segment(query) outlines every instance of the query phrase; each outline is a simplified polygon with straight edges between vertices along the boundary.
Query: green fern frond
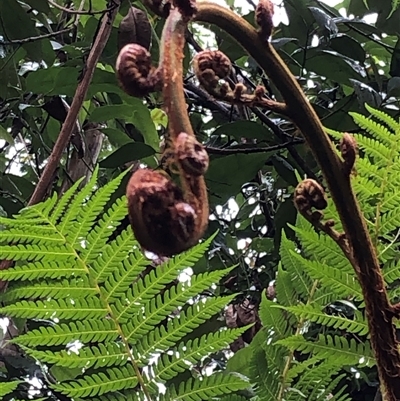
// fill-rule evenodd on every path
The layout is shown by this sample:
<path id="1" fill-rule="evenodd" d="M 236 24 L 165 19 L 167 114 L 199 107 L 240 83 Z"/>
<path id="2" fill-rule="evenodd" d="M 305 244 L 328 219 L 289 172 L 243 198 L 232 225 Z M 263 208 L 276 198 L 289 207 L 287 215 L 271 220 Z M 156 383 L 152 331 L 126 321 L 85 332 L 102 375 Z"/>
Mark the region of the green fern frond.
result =
<path id="1" fill-rule="evenodd" d="M 174 351 L 173 355 L 163 354 L 160 361 L 158 361 L 154 369 L 154 381 L 160 381 L 169 380 L 186 370 L 189 363 L 194 365 L 204 357 L 225 348 L 247 330 L 251 326 L 247 326 L 241 328 L 222 330 L 191 340 L 185 343 L 180 343 Z"/>
<path id="2" fill-rule="evenodd" d="M 119 335 L 118 329 L 115 326 L 114 322 L 105 319 L 101 320 L 95 319 L 65 323 L 48 327 L 43 327 L 30 331 L 25 334 L 21 335 L 12 341 L 26 347 L 49 346 L 53 346 L 66 345 L 75 341 L 78 341 L 84 344 L 99 342 L 103 342 L 107 343 L 116 341 Z"/>
<path id="3" fill-rule="evenodd" d="M 52 245 L 53 246 L 45 245 L 26 245 L 16 244 L 18 245 L 4 246 L 0 246 L 0 253 L 4 259 L 12 260 L 17 261 L 39 261 L 45 258 L 52 261 L 56 261 L 62 260 L 65 262 L 71 262 L 75 255 L 75 253 L 67 246 L 60 244 L 58 246 Z"/>
<path id="4" fill-rule="evenodd" d="M 0 308 L 0 313 L 2 313 L 9 316 L 23 318 L 56 319 L 82 319 L 105 318 L 108 312 L 107 308 L 103 306 L 99 298 L 90 298 L 70 300 L 69 302 L 61 299 L 60 300 L 38 301 L 22 301 Z"/>
<path id="5" fill-rule="evenodd" d="M 33 298 L 44 298 L 61 299 L 71 297 L 72 299 L 79 298 L 92 297 L 96 295 L 97 293 L 96 289 L 89 284 L 87 277 L 69 279 L 49 281 L 45 280 L 36 280 L 32 284 L 15 286 L 11 286 L 9 290 L 4 294 L 3 299 L 7 303 L 11 301 Z"/>
<path id="6" fill-rule="evenodd" d="M 144 311 L 140 314 L 137 313 L 137 308 L 130 305 L 121 311 L 116 310 L 118 320 L 121 324 L 122 329 L 126 338 L 133 346 L 142 336 L 146 334 L 162 321 L 173 311 L 199 293 L 209 288 L 212 284 L 217 282 L 234 268 L 231 268 L 198 275 L 192 278 L 190 286 L 180 283 L 166 291 L 163 296 L 159 295 L 148 302 L 144 305 Z M 126 325 L 127 320 L 131 323 Z"/>
<path id="7" fill-rule="evenodd" d="M 69 276 L 81 276 L 87 273 L 86 269 L 82 266 L 72 265 L 66 262 L 61 264 L 59 261 L 46 261 L 45 263 L 37 262 L 16 266 L 10 269 L 0 271 L 0 280 L 11 281 L 18 280 L 22 281 L 29 280 L 33 280 L 41 278 L 45 280 L 48 279 L 60 279 Z"/>
<path id="8" fill-rule="evenodd" d="M 283 270 L 281 263 L 278 266 L 276 286 L 275 285 L 276 291 L 276 295 L 278 299 L 280 304 L 290 306 L 288 305 L 293 305 L 297 302 L 296 289 L 293 281 L 290 274 L 287 271 Z"/>
<path id="9" fill-rule="evenodd" d="M 125 365 L 127 366 L 107 369 L 101 372 L 92 374 L 85 374 L 82 378 L 60 384 L 54 385 L 53 388 L 62 393 L 72 397 L 90 397 L 104 394 L 104 393 L 126 389 L 134 388 L 138 383 L 134 369 L 131 365 Z"/>
<path id="10" fill-rule="evenodd" d="M 60 218 L 64 215 L 66 209 L 71 200 L 76 193 L 81 183 L 85 177 L 82 177 L 76 181 L 63 195 L 59 200 L 49 215 L 51 224 L 54 225 L 58 223 Z M 94 172 L 95 177 L 97 178 L 98 170 L 97 168 Z M 57 196 L 56 192 L 53 196 Z"/>
<path id="11" fill-rule="evenodd" d="M 366 335 L 368 332 L 368 326 L 366 321 L 362 314 L 356 311 L 355 316 L 355 321 L 341 316 L 329 315 L 312 305 L 306 305 L 288 306 L 284 307 L 279 305 L 274 306 L 279 307 L 293 314 L 302 319 L 308 320 L 324 326 L 347 331 L 347 332 L 362 335 Z"/>
<path id="12" fill-rule="evenodd" d="M 129 227 L 116 236 L 114 232 L 126 215 L 126 200 L 123 196 L 104 211 L 105 206 L 122 179 L 121 175 L 102 188 L 96 188 L 97 169 L 89 184 L 78 193 L 76 185 L 67 192 L 66 198 L 58 201 L 56 196 L 41 204 L 28 208 L 13 219 L 1 219 L 4 226 L 0 238 L 2 257 L 17 260 L 16 266 L 0 272 L 0 277 L 10 282 L 0 313 L 10 317 L 40 319 L 42 326 L 17 337 L 12 341 L 41 363 L 61 369 L 72 369 L 70 377 L 75 377 L 77 369 L 85 372 L 74 380 L 63 381 L 51 387 L 71 398 L 123 399 L 142 400 L 141 391 L 133 391 L 140 379 L 154 396 L 160 396 L 156 381 L 173 377 L 179 372 L 191 370 L 192 364 L 225 347 L 247 328 L 223 331 L 185 343 L 179 342 L 218 312 L 235 297 L 208 297 L 202 293 L 219 282 L 232 268 L 192 276 L 187 282 L 178 282 L 177 278 L 181 272 L 197 263 L 207 250 L 213 237 L 165 263 L 150 270 L 150 263 L 140 251 Z M 232 376 L 224 376 L 216 379 L 212 377 L 187 383 L 193 400 L 203 394 L 223 395 L 248 386 L 247 382 Z M 150 366 L 154 372 L 153 377 L 143 369 Z M 79 345 L 76 352 L 71 349 L 71 344 Z"/>
<path id="13" fill-rule="evenodd" d="M 336 337 L 320 335 L 316 341 L 307 341 L 303 336 L 295 335 L 275 342 L 290 349 L 294 349 L 303 353 L 310 353 L 322 359 L 331 359 L 340 363 L 344 366 L 346 365 L 351 366 L 355 365 L 360 366 L 373 366 L 375 363 L 370 346 L 369 342 L 361 343 L 357 343 L 355 339 L 351 337 L 349 341 L 344 337 Z"/>
<path id="14" fill-rule="evenodd" d="M 297 237 L 301 242 L 304 255 L 313 260 L 328 264 L 345 272 L 353 274 L 353 270 L 347 258 L 346 258 L 341 250 L 333 240 L 329 237 L 316 232 L 312 225 L 302 216 L 299 216 L 297 220 L 296 226 L 289 225 L 295 232 Z"/>
<path id="15" fill-rule="evenodd" d="M 127 229 L 123 230 L 121 234 L 113 241 L 104 246 L 100 255 L 95 259 L 91 265 L 93 270 L 93 277 L 97 282 L 102 283 L 106 280 L 109 275 L 118 274 L 119 269 L 129 270 L 131 265 L 130 263 L 142 258 L 142 256 L 138 249 L 138 245 L 136 242 L 132 243 L 132 238 L 133 234 L 129 226 Z"/>
<path id="16" fill-rule="evenodd" d="M 67 208 L 64 208 L 64 212 L 58 224 L 59 231 L 65 236 L 69 235 L 69 230 L 73 227 L 74 223 L 78 219 L 82 212 L 81 208 L 96 189 L 97 187 L 96 183 L 98 175 L 98 167 L 96 167 L 89 181 L 79 192 L 75 193 L 69 202 Z"/>
<path id="17" fill-rule="evenodd" d="M 295 253 L 296 245 L 292 241 L 288 240 L 283 229 L 281 241 L 280 253 L 282 264 L 285 269 L 290 275 L 293 281 L 296 281 L 296 290 L 298 294 L 306 298 L 310 295 L 310 290 L 312 286 L 310 277 L 305 274 L 296 262 L 293 256 Z"/>
<path id="18" fill-rule="evenodd" d="M 310 401 L 317 400 L 322 393 L 327 390 L 328 385 L 334 387 L 337 385 L 336 381 L 332 381 L 331 377 L 336 374 L 342 368 L 338 364 L 326 363 L 319 363 L 305 370 L 294 386 L 288 389 L 287 394 L 287 401 L 297 401 L 299 392 L 303 394 L 303 398 Z"/>
<path id="19" fill-rule="evenodd" d="M 189 379 L 188 381 L 181 383 L 177 389 L 173 386 L 167 390 L 166 394 L 160 397 L 160 401 L 168 401 L 172 400 L 177 401 L 196 401 L 209 400 L 233 392 L 246 389 L 249 385 L 248 381 L 238 375 L 218 373 L 211 376 L 202 378 L 202 380 L 198 379 Z"/>
<path id="20" fill-rule="evenodd" d="M 162 325 L 157 327 L 141 339 L 139 343 L 135 345 L 141 355 L 145 358 L 150 358 L 152 354 L 159 352 L 164 352 L 169 348 L 175 345 L 185 336 L 191 332 L 213 316 L 221 311 L 224 306 L 229 304 L 234 299 L 236 295 L 234 295 L 209 299 L 204 302 L 197 302 L 193 305 L 189 306 L 186 310 L 180 313 L 179 317 L 168 320 L 166 326 Z"/>
<path id="21" fill-rule="evenodd" d="M 18 381 L 2 382 L 0 380 L 0 397 L 6 396 L 8 394 L 14 391 L 21 382 L 22 381 Z"/>
<path id="22" fill-rule="evenodd" d="M 275 308 L 276 304 L 265 297 L 263 297 L 259 310 L 259 314 L 263 327 L 270 328 L 274 331 L 274 338 L 284 338 L 288 335 L 289 325 L 289 317 L 281 309 Z"/>
<path id="23" fill-rule="evenodd" d="M 400 130 L 400 126 L 399 122 L 398 122 L 385 112 L 375 109 L 366 103 L 365 106 L 366 110 L 370 112 L 370 114 L 387 125 L 390 129 L 396 133 Z M 398 3 L 398 6 L 400 6 L 400 0 L 392 0 L 392 3 Z"/>
<path id="24" fill-rule="evenodd" d="M 267 360 L 264 348 L 262 346 L 265 341 L 265 335 L 260 331 L 254 338 L 250 346 L 253 350 L 250 365 L 250 378 L 256 393 L 260 400 L 269 401 L 276 401 L 280 386 L 280 370 L 278 369 Z M 269 347 L 274 349 L 274 346 Z"/>
<path id="25" fill-rule="evenodd" d="M 39 351 L 28 349 L 26 349 L 27 353 L 38 360 L 43 361 L 43 362 L 73 369 L 76 368 L 83 368 L 87 369 L 91 367 L 98 368 L 113 366 L 118 366 L 126 363 L 130 355 L 124 347 L 122 343 L 110 343 L 105 345 L 101 343 L 98 346 L 84 347 L 79 350 L 78 353 L 68 350 L 62 350 L 58 352 L 46 351 Z"/>
<path id="26" fill-rule="evenodd" d="M 321 284 L 335 292 L 340 297 L 345 298 L 349 296 L 354 297 L 354 299 L 361 300 L 363 299 L 361 288 L 357 280 L 354 275 L 343 272 L 340 270 L 320 262 L 306 259 L 291 250 L 293 262 L 295 263 L 305 271 L 315 280 L 320 280 Z"/>
<path id="27" fill-rule="evenodd" d="M 102 253 L 101 251 L 107 243 L 110 236 L 126 216 L 126 205 L 127 201 L 125 197 L 123 197 L 115 201 L 115 202 L 102 217 L 97 224 L 93 226 L 85 237 L 85 246 L 82 252 L 82 258 L 84 263 L 90 263 L 98 257 Z M 108 191 L 115 189 L 115 186 L 111 186 L 111 188 L 107 188 Z M 106 192 L 107 195 L 106 202 L 111 194 Z"/>
<path id="28" fill-rule="evenodd" d="M 393 146 L 397 147 L 396 141 L 396 137 L 386 127 L 363 115 L 358 113 L 349 113 L 352 117 L 356 124 L 371 135 L 377 140 L 381 142 L 385 145 L 389 147 Z M 363 135 L 356 135 L 357 140 Z"/>

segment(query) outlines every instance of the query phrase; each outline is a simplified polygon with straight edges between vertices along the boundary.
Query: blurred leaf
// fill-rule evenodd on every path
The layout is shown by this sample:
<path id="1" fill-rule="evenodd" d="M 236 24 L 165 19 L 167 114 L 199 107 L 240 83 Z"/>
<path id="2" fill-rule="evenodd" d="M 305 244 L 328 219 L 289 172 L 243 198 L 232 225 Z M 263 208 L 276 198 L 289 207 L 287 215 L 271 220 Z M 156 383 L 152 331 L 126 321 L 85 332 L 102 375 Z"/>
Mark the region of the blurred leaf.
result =
<path id="1" fill-rule="evenodd" d="M 326 12 L 319 8 L 315 7 L 308 7 L 308 8 L 311 12 L 320 28 L 322 28 L 327 31 L 328 34 L 333 35 L 337 33 L 338 29 L 332 17 L 327 14 Z"/>
<path id="2" fill-rule="evenodd" d="M 253 121 L 241 120 L 226 124 L 219 127 L 214 131 L 212 135 L 220 136 L 223 135 L 234 137 L 234 138 L 239 140 L 243 138 L 256 139 L 266 141 L 273 139 L 273 135 L 269 129 L 262 125 Z"/>
<path id="3" fill-rule="evenodd" d="M 120 147 L 126 144 L 126 143 L 133 142 L 131 138 L 124 132 L 118 129 L 112 128 L 102 128 L 101 130 L 108 138 L 111 144 L 117 147 Z"/>
<path id="4" fill-rule="evenodd" d="M 382 102 L 381 96 L 374 89 L 367 85 L 363 83 L 353 79 L 351 79 L 357 98 L 360 108 L 365 111 L 365 103 L 366 103 L 375 108 L 379 108 Z"/>
<path id="5" fill-rule="evenodd" d="M 236 154 L 211 160 L 210 166 L 206 174 L 207 186 L 212 197 L 216 203 L 222 204 L 226 202 L 230 196 L 236 195 L 240 190 L 243 184 L 253 180 L 258 172 L 265 163 L 267 156 L 266 154 L 254 154 L 250 155 L 242 154 Z"/>
<path id="6" fill-rule="evenodd" d="M 398 76 L 392 78 L 388 81 L 387 88 L 388 96 L 400 97 L 400 77 L 396 77 Z"/>
<path id="7" fill-rule="evenodd" d="M 1 19 L 0 32 L 5 40 L 12 40 L 25 39 L 38 36 L 38 32 L 35 27 L 35 23 L 29 16 L 20 4 L 20 3 L 15 0 L 0 0 L 0 13 Z M 36 40 L 22 45 L 32 60 L 41 60 L 42 56 L 42 52 L 41 41 Z"/>
<path id="8" fill-rule="evenodd" d="M 14 140 L 13 138 L 4 127 L 0 125 L 0 139 L 2 139 L 9 143 L 10 145 L 14 145 Z"/>
<path id="9" fill-rule="evenodd" d="M 131 142 L 125 144 L 100 162 L 100 167 L 105 168 L 115 168 L 121 166 L 126 163 L 133 161 L 139 160 L 144 158 L 155 154 L 155 150 L 148 145 L 138 142 Z"/>
<path id="10" fill-rule="evenodd" d="M 251 244 L 251 248 L 257 252 L 264 252 L 269 253 L 273 250 L 274 246 L 274 240 L 271 238 L 254 238 Z"/>
<path id="11" fill-rule="evenodd" d="M 312 71 L 317 74 L 323 76 L 335 82 L 349 85 L 349 81 L 351 78 L 361 80 L 362 76 L 356 71 L 361 69 L 355 63 L 350 65 L 350 62 L 338 54 L 329 51 L 309 49 L 306 54 L 306 61 L 304 66 L 308 71 Z M 304 51 L 299 52 L 293 56 L 298 62 L 302 62 L 304 57 Z"/>
<path id="12" fill-rule="evenodd" d="M 400 37 L 397 42 L 394 50 L 392 56 L 390 64 L 390 73 L 391 77 L 400 76 Z"/>
<path id="13" fill-rule="evenodd" d="M 331 39 L 330 44 L 330 48 L 335 51 L 348 57 L 358 61 L 362 63 L 364 62 L 366 57 L 366 53 L 362 46 L 354 39 L 347 35 L 341 34 Z"/>
<path id="14" fill-rule="evenodd" d="M 288 184 L 293 186 L 293 187 L 297 186 L 298 181 L 295 175 L 294 169 L 292 165 L 284 158 L 276 155 L 274 155 L 271 159 L 272 162 L 278 175 L 284 179 Z"/>

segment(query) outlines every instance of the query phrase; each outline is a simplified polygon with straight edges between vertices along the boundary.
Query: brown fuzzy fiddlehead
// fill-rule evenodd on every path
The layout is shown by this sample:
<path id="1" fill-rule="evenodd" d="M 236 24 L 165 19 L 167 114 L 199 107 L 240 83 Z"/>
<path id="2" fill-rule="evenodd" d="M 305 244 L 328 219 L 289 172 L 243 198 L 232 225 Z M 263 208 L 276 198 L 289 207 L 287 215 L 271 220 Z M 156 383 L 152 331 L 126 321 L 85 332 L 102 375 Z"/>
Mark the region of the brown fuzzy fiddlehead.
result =
<path id="1" fill-rule="evenodd" d="M 187 114 L 183 88 L 183 59 L 184 35 L 188 22 L 195 11 L 195 5 L 193 1 L 177 0 L 165 24 L 161 40 L 162 50 L 158 69 L 151 66 L 149 52 L 137 45 L 127 45 L 120 52 L 117 63 L 117 74 L 123 88 L 128 93 L 134 96 L 142 96 L 151 91 L 162 87 L 163 92 L 164 106 L 169 118 L 169 130 L 170 152 L 173 158 L 174 170 L 179 175 L 181 187 L 172 182 L 166 174 L 148 169 L 140 169 L 132 175 L 127 187 L 128 209 L 132 228 L 139 243 L 146 249 L 160 255 L 169 256 L 183 251 L 195 245 L 204 233 L 208 223 L 208 199 L 204 176 L 208 166 L 208 155 L 202 144 L 197 141 Z"/>
<path id="2" fill-rule="evenodd" d="M 288 111 L 286 105 L 267 98 L 265 97 L 266 91 L 264 87 L 258 86 L 252 93 L 248 93 L 247 89 L 241 82 L 231 87 L 227 81 L 227 79 L 232 69 L 231 63 L 228 57 L 220 51 L 206 50 L 197 54 L 193 60 L 193 69 L 197 78 L 202 86 L 207 90 L 207 92 L 216 98 L 224 100 L 231 103 L 237 103 L 251 107 L 256 106 L 266 108 L 281 114 L 288 115 Z"/>
<path id="3" fill-rule="evenodd" d="M 272 18 L 274 13 L 274 8 L 273 3 L 269 0 L 260 0 L 256 7 L 255 14 L 255 20 L 260 29 L 259 33 L 262 39 L 266 41 L 271 37 L 273 29 L 273 22 Z"/>
<path id="4" fill-rule="evenodd" d="M 124 46 L 119 53 L 116 64 L 116 71 L 119 82 L 124 91 L 130 95 L 136 97 L 142 97 L 147 95 L 152 92 L 162 90 L 162 75 L 160 70 L 152 66 L 150 52 L 140 45 L 131 43 Z"/>

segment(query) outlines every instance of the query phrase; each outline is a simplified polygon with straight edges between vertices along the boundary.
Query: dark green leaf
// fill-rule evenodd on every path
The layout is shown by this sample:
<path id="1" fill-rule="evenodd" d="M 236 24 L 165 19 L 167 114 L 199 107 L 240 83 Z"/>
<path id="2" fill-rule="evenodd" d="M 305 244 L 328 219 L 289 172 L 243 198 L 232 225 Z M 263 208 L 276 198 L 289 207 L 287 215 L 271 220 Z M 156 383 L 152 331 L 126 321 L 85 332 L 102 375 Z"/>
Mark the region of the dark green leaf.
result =
<path id="1" fill-rule="evenodd" d="M 131 142 L 127 143 L 100 162 L 100 166 L 104 168 L 113 168 L 121 166 L 126 163 L 142 159 L 151 156 L 155 154 L 155 150 L 148 145 L 138 142 Z"/>
<path id="2" fill-rule="evenodd" d="M 236 121 L 231 123 L 225 124 L 217 128 L 213 133 L 213 135 L 221 136 L 222 135 L 233 137 L 239 140 L 243 138 L 255 139 L 267 141 L 272 138 L 272 134 L 269 129 L 262 125 L 258 123 L 251 121 L 247 121 L 243 120 L 241 121 Z"/>
<path id="3" fill-rule="evenodd" d="M 251 155 L 237 154 L 216 159 L 211 162 L 208 172 L 206 174 L 207 185 L 209 189 L 211 196 L 214 196 L 214 201 L 218 203 L 225 203 L 229 197 L 237 194 L 240 190 L 242 185 L 245 183 L 253 180 L 259 170 L 264 164 L 268 155 L 260 154 Z"/>
<path id="4" fill-rule="evenodd" d="M 331 39 L 330 44 L 331 49 L 332 49 L 338 53 L 342 54 L 348 57 L 361 62 L 362 63 L 364 62 L 366 57 L 366 53 L 362 46 L 354 39 L 347 35 L 341 34 Z"/>

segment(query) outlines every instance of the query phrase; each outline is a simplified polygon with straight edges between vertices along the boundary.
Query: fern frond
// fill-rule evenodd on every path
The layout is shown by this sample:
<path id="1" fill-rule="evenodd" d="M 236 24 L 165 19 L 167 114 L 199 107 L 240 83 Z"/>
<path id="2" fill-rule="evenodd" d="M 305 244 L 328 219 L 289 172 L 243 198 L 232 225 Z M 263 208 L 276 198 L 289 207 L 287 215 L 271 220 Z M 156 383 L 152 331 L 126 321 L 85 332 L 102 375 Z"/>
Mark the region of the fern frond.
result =
<path id="1" fill-rule="evenodd" d="M 369 342 L 361 343 L 357 343 L 353 337 L 348 340 L 344 337 L 336 337 L 320 335 L 315 342 L 307 341 L 303 336 L 295 335 L 275 342 L 290 349 L 294 349 L 303 353 L 310 353 L 322 359 L 331 359 L 339 363 L 339 360 L 342 365 L 373 366 L 375 363 Z"/>
<path id="2" fill-rule="evenodd" d="M 79 277 L 88 273 L 84 267 L 65 262 L 60 263 L 59 261 L 47 261 L 45 262 L 37 262 L 15 266 L 11 269 L 3 270 L 0 271 L 0 279 L 7 281 L 22 280 L 20 281 L 31 280 L 35 280 L 41 278 L 45 280 L 48 279 L 60 279 L 69 276 L 75 276 Z"/>
<path id="3" fill-rule="evenodd" d="M 129 270 L 131 261 L 130 258 L 135 258 L 132 260 L 140 259 L 142 255 L 138 256 L 139 251 L 137 243 L 132 241 L 133 235 L 131 227 L 126 228 L 116 239 L 104 246 L 100 255 L 95 259 L 91 265 L 93 269 L 93 277 L 97 282 L 102 283 L 106 280 L 109 275 L 116 274 L 120 269 Z"/>
<path id="4" fill-rule="evenodd" d="M 64 299 L 69 297 L 73 299 L 80 298 L 92 297 L 97 294 L 97 290 L 89 284 L 87 277 L 82 277 L 75 279 L 69 279 L 48 281 L 43 279 L 37 280 L 31 284 L 12 287 L 4 294 L 3 299 L 6 302 L 23 299 L 34 298 L 38 299 L 41 298 Z"/>
<path id="5" fill-rule="evenodd" d="M 303 250 L 304 255 L 314 260 L 334 266 L 336 268 L 348 273 L 353 274 L 353 269 L 348 260 L 335 242 L 329 237 L 323 234 L 316 232 L 312 225 L 299 215 L 296 226 L 289 225 L 295 232 L 303 247 L 302 252 Z"/>
<path id="6" fill-rule="evenodd" d="M 128 307 L 119 312 L 118 319 L 121 323 L 125 323 L 127 320 L 131 320 L 132 324 L 128 326 L 124 324 L 122 326 L 126 339 L 134 344 L 144 335 L 150 331 L 180 305 L 186 302 L 194 296 L 210 287 L 213 283 L 217 282 L 234 268 L 230 268 L 216 271 L 206 274 L 200 274 L 192 278 L 190 286 L 180 283 L 167 291 L 162 296 L 158 295 L 157 297 L 150 300 L 144 307 L 144 311 L 140 314 L 136 313 L 137 308 Z M 132 310 L 135 310 L 135 314 L 132 314 Z"/>
<path id="7" fill-rule="evenodd" d="M 180 384 L 178 390 L 174 386 L 166 390 L 166 394 L 160 397 L 160 401 L 168 401 L 172 400 L 177 401 L 181 400 L 184 401 L 199 401 L 212 399 L 214 397 L 218 397 L 236 391 L 243 390 L 249 386 L 249 383 L 244 378 L 237 375 L 218 373 L 202 379 L 190 379 L 187 381 Z"/>
<path id="8" fill-rule="evenodd" d="M 287 270 L 291 277 L 296 283 L 296 290 L 298 294 L 307 298 L 308 298 L 310 294 L 311 284 L 311 280 L 308 276 L 299 266 L 296 262 L 293 256 L 295 252 L 296 246 L 292 241 L 288 240 L 283 229 L 282 234 L 280 249 L 280 254 L 283 267 Z"/>
<path id="9" fill-rule="evenodd" d="M 376 122 L 372 119 L 358 113 L 350 112 L 350 114 L 357 125 L 374 137 L 375 139 L 379 141 L 386 146 L 393 147 L 397 148 L 396 137 L 384 126 Z M 360 135 L 356 135 L 357 142 Z"/>
<path id="10" fill-rule="evenodd" d="M 385 112 L 375 109 L 366 103 L 365 107 L 370 114 L 387 125 L 390 129 L 396 133 L 400 130 L 400 126 L 399 122 L 398 122 Z M 399 6 L 400 4 L 400 0 L 392 0 L 393 4 L 397 2 Z"/>
<path id="11" fill-rule="evenodd" d="M 32 225 L 32 223 L 30 228 L 11 228 L 4 231 L 0 231 L 0 243 L 15 243 L 24 244 L 45 245 L 49 246 L 53 244 L 56 246 L 65 244 L 65 239 L 57 233 L 56 228 L 51 226 L 45 225 Z"/>
<path id="12" fill-rule="evenodd" d="M 340 297 L 345 298 L 349 296 L 354 297 L 354 299 L 361 300 L 363 299 L 362 292 L 359 284 L 354 275 L 349 274 L 342 271 L 331 266 L 328 266 L 323 263 L 303 258 L 302 256 L 292 251 L 293 260 L 297 265 L 303 269 L 315 280 L 320 280 L 321 284 L 335 292 Z"/>
<path id="13" fill-rule="evenodd" d="M 0 382 L 0 397 L 6 396 L 8 394 L 14 391 L 21 382 L 22 381 L 15 380 L 17 381 L 4 382 Z"/>
<path id="14" fill-rule="evenodd" d="M 278 268 L 276 284 L 276 292 L 277 298 L 280 304 L 289 306 L 297 303 L 296 291 L 295 286 L 290 274 L 287 271 L 283 270 L 281 263 L 279 263 Z"/>
<path id="15" fill-rule="evenodd" d="M 259 314 L 263 327 L 270 328 L 274 331 L 274 338 L 284 338 L 287 336 L 289 328 L 289 317 L 281 309 L 275 308 L 276 304 L 265 297 L 263 297 L 259 310 Z"/>
<path id="16" fill-rule="evenodd" d="M 76 380 L 51 386 L 56 390 L 71 397 L 88 397 L 100 395 L 109 392 L 121 390 L 129 388 L 134 388 L 138 382 L 134 369 L 131 365 L 125 365 L 127 366 L 107 369 L 98 373 L 90 374 L 85 374 L 84 377 Z"/>
<path id="17" fill-rule="evenodd" d="M 101 343 L 96 346 L 79 348 L 78 353 L 68 350 L 62 350 L 57 352 L 47 351 L 39 351 L 30 349 L 26 349 L 27 353 L 38 360 L 51 364 L 55 364 L 59 366 L 70 368 L 83 368 L 87 369 L 91 367 L 98 368 L 113 366 L 118 366 L 126 363 L 130 355 L 121 343 L 110 343 L 106 345 Z"/>
<path id="18" fill-rule="evenodd" d="M 54 208 L 49 215 L 50 221 L 53 225 L 57 224 L 59 220 L 63 215 L 68 205 L 73 197 L 76 193 L 81 183 L 85 177 L 82 177 L 76 181 L 63 195 L 58 201 Z M 96 168 L 94 174 L 97 178 L 98 169 Z M 54 196 L 58 196 L 55 193 Z"/>
<path id="19" fill-rule="evenodd" d="M 250 366 L 250 378 L 256 393 L 260 400 L 269 401 L 276 401 L 278 392 L 280 388 L 280 370 L 276 369 L 275 366 L 268 363 L 264 350 L 262 346 L 265 335 L 260 331 L 254 338 L 250 346 L 252 347 L 253 351 Z M 274 346 L 270 346 L 270 348 L 275 348 Z"/>
<path id="20" fill-rule="evenodd" d="M 199 326 L 214 315 L 220 312 L 224 306 L 228 305 L 235 296 L 235 295 L 207 299 L 206 301 L 197 302 L 193 305 L 189 306 L 187 310 L 180 313 L 180 316 L 168 320 L 166 326 L 162 325 L 149 332 L 139 343 L 135 345 L 144 358 L 149 359 L 154 354 L 165 351 L 176 344 L 185 336 L 190 333 Z M 134 327 L 129 327 L 129 330 L 134 330 Z"/>
<path id="21" fill-rule="evenodd" d="M 368 326 L 366 321 L 362 314 L 356 311 L 355 318 L 356 320 L 352 320 L 341 316 L 329 315 L 312 305 L 308 305 L 288 306 L 284 307 L 277 304 L 275 307 L 281 308 L 297 316 L 302 319 L 308 320 L 324 326 L 347 331 L 347 332 L 362 335 L 366 335 L 368 332 Z"/>
<path id="22" fill-rule="evenodd" d="M 33 318 L 48 319 L 52 318 L 65 319 L 81 319 L 104 318 L 108 314 L 108 309 L 104 307 L 99 299 L 95 298 L 87 298 L 67 301 L 63 300 L 35 301 L 22 301 L 0 308 L 0 313 L 10 316 L 24 318 Z"/>
<path id="23" fill-rule="evenodd" d="M 165 380 L 169 380 L 188 369 L 189 364 L 194 365 L 203 358 L 210 354 L 225 348 L 249 328 L 249 326 L 241 328 L 222 330 L 191 340 L 185 343 L 180 343 L 172 355 L 163 354 L 160 361 L 157 362 L 154 369 L 154 381 Z"/>
<path id="24" fill-rule="evenodd" d="M 53 246 L 45 245 L 24 245 L 16 244 L 18 245 L 4 246 L 0 246 L 0 254 L 2 258 L 10 260 L 19 261 L 39 261 L 45 258 L 51 261 L 71 261 L 75 257 L 75 253 L 70 247 L 60 244 L 58 246 L 52 245 Z"/>
<path id="25" fill-rule="evenodd" d="M 65 323 L 48 327 L 43 327 L 30 331 L 22 335 L 11 341 L 26 347 L 49 346 L 53 346 L 66 345 L 75 341 L 78 341 L 84 344 L 99 342 L 114 342 L 118 338 L 119 333 L 114 323 L 110 320 L 104 319 L 101 321 L 97 319 L 89 319 L 87 320 Z"/>
<path id="26" fill-rule="evenodd" d="M 126 217 L 126 207 L 127 201 L 125 196 L 115 201 L 115 202 L 106 212 L 95 226 L 91 228 L 85 239 L 85 246 L 82 252 L 82 256 L 83 262 L 89 264 L 101 254 L 102 249 L 107 243 L 110 236 L 119 225 L 122 220 Z M 109 197 L 112 194 L 108 194 Z M 113 189 L 112 185 L 111 189 Z"/>
<path id="27" fill-rule="evenodd" d="M 125 297 L 127 292 L 132 285 L 132 284 L 148 266 L 149 263 L 145 256 L 136 249 L 134 249 L 130 255 L 118 265 L 118 268 L 108 274 L 107 279 L 103 284 L 103 288 L 105 297 L 105 301 L 110 302 Z M 113 252 L 112 256 L 115 257 L 113 261 L 114 262 L 118 261 L 121 256 L 117 256 L 117 252 Z M 113 263 L 108 260 L 105 264 L 109 266 Z M 135 294 L 142 295 L 144 293 L 139 291 Z M 143 302 L 144 295 L 142 296 L 141 301 Z"/>
<path id="28" fill-rule="evenodd" d="M 298 401 L 298 392 L 300 392 L 304 395 L 304 399 L 311 401 L 313 400 L 317 400 L 319 395 L 325 390 L 328 384 L 330 388 L 333 382 L 336 388 L 337 383 L 330 378 L 341 369 L 341 365 L 330 363 L 319 363 L 305 370 L 293 387 L 288 389 L 287 398 L 288 401 Z M 314 394 L 319 392 L 320 394 Z"/>
<path id="29" fill-rule="evenodd" d="M 76 193 L 72 200 L 68 204 L 67 208 L 63 208 L 64 212 L 58 224 L 58 228 L 61 233 L 66 237 L 77 219 L 78 221 L 81 214 L 81 210 L 82 206 L 87 198 L 92 194 L 96 187 L 96 183 L 98 175 L 98 167 L 96 167 L 92 174 L 92 176 L 87 184 L 80 191 Z"/>
<path id="30" fill-rule="evenodd" d="M 84 211 L 81 209 L 78 210 L 79 221 L 71 220 L 70 224 L 66 225 L 64 234 L 69 240 L 73 246 L 78 248 L 82 239 L 88 240 L 91 238 L 89 234 L 96 219 L 103 211 L 105 206 L 110 199 L 112 195 L 119 186 L 124 176 L 130 170 L 126 170 L 123 174 L 121 174 L 116 178 L 109 182 L 104 186 L 97 190 L 95 194 L 90 198 L 85 206 Z M 108 236 L 116 227 L 118 220 L 109 228 L 106 225 L 107 221 L 103 221 L 103 225 L 100 226 L 100 230 L 102 231 L 107 227 L 108 231 Z M 111 210 L 111 217 L 115 211 L 117 217 L 119 211 L 121 215 L 121 200 L 119 200 L 116 205 L 114 205 L 115 210 Z M 104 240 L 104 232 L 100 237 L 103 242 Z M 72 212 L 69 208 L 69 213 L 73 213 Z M 122 216 L 121 221 L 124 216 Z M 84 252 L 85 247 L 83 247 Z M 90 248 L 88 252 L 90 253 Z"/>

